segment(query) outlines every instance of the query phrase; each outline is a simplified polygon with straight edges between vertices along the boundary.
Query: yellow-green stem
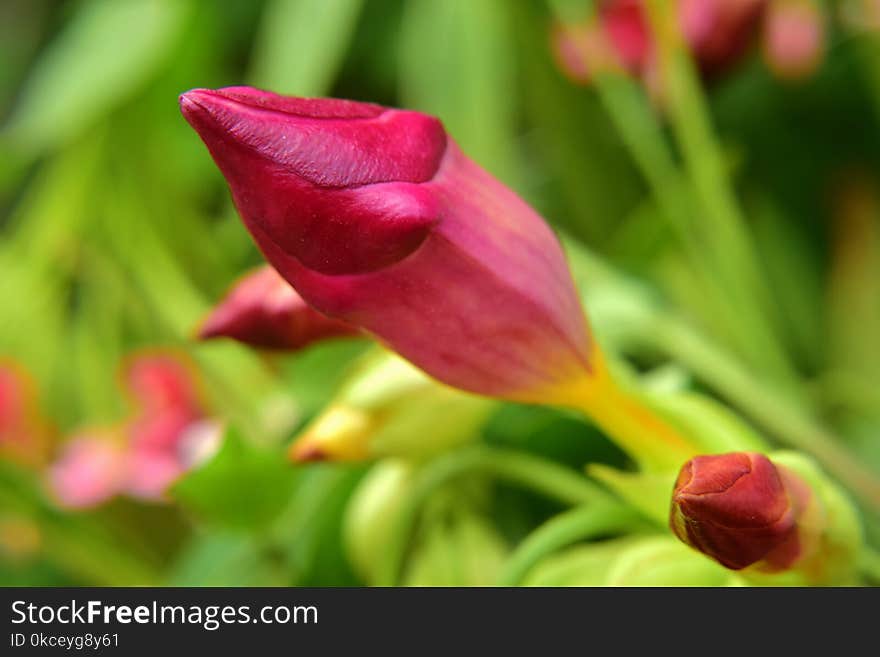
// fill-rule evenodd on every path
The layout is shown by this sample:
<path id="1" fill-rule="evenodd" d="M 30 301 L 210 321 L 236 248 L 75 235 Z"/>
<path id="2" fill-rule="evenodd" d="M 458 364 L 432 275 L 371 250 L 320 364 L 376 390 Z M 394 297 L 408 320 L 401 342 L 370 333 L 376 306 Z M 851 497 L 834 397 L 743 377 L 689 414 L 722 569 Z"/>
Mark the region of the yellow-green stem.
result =
<path id="1" fill-rule="evenodd" d="M 676 470 L 700 451 L 691 441 L 641 399 L 637 392 L 618 384 L 605 372 L 569 389 L 559 400 L 560 405 L 575 408 L 586 415 L 645 470 L 658 471 Z"/>

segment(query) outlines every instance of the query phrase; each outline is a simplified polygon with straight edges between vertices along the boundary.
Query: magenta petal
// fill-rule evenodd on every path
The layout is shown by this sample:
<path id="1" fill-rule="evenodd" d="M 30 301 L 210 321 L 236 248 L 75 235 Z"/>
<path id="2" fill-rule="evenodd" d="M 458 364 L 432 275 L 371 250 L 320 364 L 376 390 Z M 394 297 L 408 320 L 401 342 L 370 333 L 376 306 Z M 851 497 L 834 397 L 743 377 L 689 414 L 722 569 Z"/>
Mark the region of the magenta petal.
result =
<path id="1" fill-rule="evenodd" d="M 199 329 L 199 338 L 204 339 L 220 337 L 228 337 L 254 347 L 284 350 L 296 350 L 320 340 L 332 337 L 356 335 L 358 331 L 352 326 L 330 318 L 312 309 L 289 284 L 271 266 L 263 266 L 249 273 L 233 286 L 229 293 L 212 311 Z"/>
<path id="2" fill-rule="evenodd" d="M 372 117 L 320 119 L 301 116 L 311 100 L 276 98 L 254 90 L 247 98 L 270 97 L 273 107 L 290 107 L 291 112 L 255 109 L 250 101 L 231 100 L 226 92 L 195 91 L 182 95 L 183 114 L 202 137 L 228 181 L 243 220 L 272 266 L 318 311 L 367 330 L 433 376 L 453 386 L 480 393 L 523 400 L 546 400 L 553 392 L 590 375 L 594 367 L 587 327 L 560 245 L 546 223 L 516 195 L 466 157 L 443 131 L 437 119 L 413 112 L 386 110 Z M 353 107 L 348 101 L 319 101 L 324 113 L 337 102 L 340 108 Z"/>
<path id="3" fill-rule="evenodd" d="M 325 99 L 291 99 L 241 87 L 234 90 L 193 90 L 181 96 L 182 113 L 204 140 L 226 178 L 232 182 L 233 198 L 249 229 L 266 231 L 284 249 L 310 268 L 328 274 L 360 273 L 389 265 L 406 257 L 419 246 L 438 217 L 435 205 L 413 184 L 428 181 L 435 173 L 446 148 L 446 137 L 438 120 L 418 113 L 390 110 L 373 105 Z M 363 187 L 379 183 L 414 183 L 395 186 L 394 193 L 376 194 Z"/>
<path id="4" fill-rule="evenodd" d="M 262 156 L 282 173 L 295 175 L 321 188 L 348 188 L 380 182 L 425 182 L 435 174 L 446 147 L 446 136 L 440 121 L 422 113 L 384 108 L 374 105 L 343 100 L 290 98 L 242 87 L 218 90 L 196 89 L 180 95 L 182 113 L 206 141 L 208 148 L 214 152 L 219 138 L 257 156 Z M 223 153 L 222 160 L 228 164 L 230 153 Z"/>

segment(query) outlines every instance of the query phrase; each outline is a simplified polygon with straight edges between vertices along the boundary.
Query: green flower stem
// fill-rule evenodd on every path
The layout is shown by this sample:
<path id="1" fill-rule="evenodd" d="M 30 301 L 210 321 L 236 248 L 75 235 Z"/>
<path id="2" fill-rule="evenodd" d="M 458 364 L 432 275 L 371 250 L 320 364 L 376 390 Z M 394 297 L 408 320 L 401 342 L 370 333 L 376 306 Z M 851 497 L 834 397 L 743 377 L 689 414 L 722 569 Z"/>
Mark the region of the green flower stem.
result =
<path id="1" fill-rule="evenodd" d="M 699 447 L 647 403 L 636 388 L 620 385 L 616 378 L 604 376 L 569 399 L 560 400 L 561 405 L 579 410 L 598 427 L 636 462 L 642 471 L 677 471 L 685 461 L 699 453 Z"/>
<path id="2" fill-rule="evenodd" d="M 608 264 L 604 259 L 579 245 L 567 241 L 566 247 L 577 276 L 581 278 L 588 297 L 613 295 L 621 300 L 626 313 L 619 315 L 619 309 L 598 307 L 593 317 L 600 343 L 621 355 L 648 351 L 682 364 L 701 381 L 782 442 L 811 454 L 830 472 L 852 489 L 865 504 L 877 509 L 878 477 L 869 471 L 847 451 L 843 444 L 824 427 L 810 412 L 779 391 L 774 382 L 766 379 L 744 364 L 727 348 L 694 327 L 679 314 L 667 308 L 646 290 Z M 880 522 L 875 525 L 880 537 Z"/>
<path id="3" fill-rule="evenodd" d="M 839 445 L 839 441 L 816 420 L 785 396 L 780 394 L 758 376 L 750 372 L 723 350 L 713 345 L 682 321 L 670 315 L 658 314 L 649 331 L 642 332 L 641 338 L 685 365 L 749 415 L 766 429 L 789 445 L 812 454 L 845 486 L 849 488 L 876 512 L 880 510 L 880 482 L 872 472 Z"/>
<path id="4" fill-rule="evenodd" d="M 620 532 L 629 532 L 649 529 L 650 525 L 631 508 L 619 504 L 603 503 L 575 508 L 555 516 L 539 527 L 523 540 L 506 562 L 498 579 L 498 586 L 519 586 L 531 569 L 546 556 L 560 549 L 580 541 Z"/>
<path id="5" fill-rule="evenodd" d="M 753 362 L 762 361 L 769 350 L 778 352 L 778 346 L 755 337 L 762 329 L 754 327 L 753 311 L 741 312 L 741 306 L 730 302 L 729 287 L 726 278 L 718 272 L 717 248 L 706 248 L 706 233 L 711 234 L 708 226 L 695 225 L 692 218 L 695 214 L 687 185 L 676 165 L 660 125 L 648 106 L 642 92 L 633 81 L 617 73 L 604 73 L 596 76 L 596 87 L 600 98 L 617 130 L 649 185 L 662 213 L 682 244 L 695 272 L 707 287 L 707 298 L 725 299 L 724 303 L 715 304 L 713 312 L 723 324 L 731 330 L 738 349 L 748 354 Z"/>
<path id="6" fill-rule="evenodd" d="M 477 474 L 491 475 L 532 489 L 566 504 L 577 505 L 600 502 L 607 503 L 612 499 L 611 495 L 584 477 L 564 467 L 525 453 L 481 446 L 473 446 L 443 456 L 429 463 L 421 470 L 407 499 L 397 518 L 377 584 L 381 586 L 393 586 L 398 583 L 409 543 L 425 501 L 440 487 L 461 476 Z"/>
<path id="7" fill-rule="evenodd" d="M 676 61 L 671 108 L 678 138 L 682 145 L 698 199 L 693 198 L 686 180 L 679 170 L 660 124 L 638 83 L 615 71 L 598 72 L 593 80 L 600 99 L 620 136 L 649 185 L 662 213 L 684 246 L 697 276 L 707 284 L 706 297 L 727 300 L 712 310 L 732 333 L 738 349 L 763 368 L 774 367 L 776 376 L 795 391 L 797 387 L 790 364 L 767 323 L 764 306 L 758 302 L 764 295 L 753 254 L 738 207 L 727 182 L 720 151 L 714 142 L 701 93 L 685 49 L 676 50 Z M 567 3 L 550 2 L 551 8 L 561 22 L 572 22 Z M 694 200 L 700 201 L 707 212 L 698 212 Z M 589 15 L 591 8 L 581 9 Z"/>
<path id="8" fill-rule="evenodd" d="M 702 212 L 704 229 L 699 233 L 717 265 L 719 278 L 733 306 L 741 310 L 740 323 L 749 322 L 749 341 L 743 345 L 754 360 L 765 368 L 770 367 L 792 393 L 798 390 L 797 377 L 768 319 L 771 306 L 767 297 L 761 273 L 743 216 L 726 172 L 722 150 L 714 135 L 707 105 L 694 64 L 680 35 L 674 9 L 668 0 L 649 0 L 647 4 L 657 46 L 664 97 L 678 145 L 681 149 L 689 179 Z"/>

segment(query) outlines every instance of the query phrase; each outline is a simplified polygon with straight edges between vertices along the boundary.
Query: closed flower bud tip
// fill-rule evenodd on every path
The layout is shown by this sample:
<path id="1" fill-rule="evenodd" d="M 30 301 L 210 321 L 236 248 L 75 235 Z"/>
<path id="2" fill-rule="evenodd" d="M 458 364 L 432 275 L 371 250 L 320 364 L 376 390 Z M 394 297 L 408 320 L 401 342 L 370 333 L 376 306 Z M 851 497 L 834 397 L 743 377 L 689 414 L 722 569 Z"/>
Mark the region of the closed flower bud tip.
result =
<path id="1" fill-rule="evenodd" d="M 674 488 L 670 521 L 671 529 L 682 541 L 709 556 L 728 568 L 739 570 L 756 564 L 768 571 L 783 570 L 792 566 L 802 554 L 802 542 L 798 530 L 798 523 L 810 499 L 810 489 L 799 477 L 781 466 L 776 466 L 765 456 L 758 453 L 738 452 L 727 454 L 695 457 L 683 466 Z"/>
<path id="2" fill-rule="evenodd" d="M 681 31 L 701 70 L 709 76 L 727 70 L 736 62 L 751 43 L 759 25 L 762 13 L 765 9 L 768 0 L 678 0 L 678 18 Z"/>
<path id="3" fill-rule="evenodd" d="M 251 271 L 235 284 L 222 301 L 211 312 L 198 329 L 198 338 L 203 339 L 226 337 L 256 348 L 293 351 L 327 338 L 357 335 L 357 329 L 343 322 L 329 318 L 310 307 L 290 285 L 271 266 L 264 266 Z"/>
<path id="4" fill-rule="evenodd" d="M 589 377 L 597 365 L 586 323 L 561 247 L 551 229 L 527 204 L 464 155 L 436 118 L 419 113 L 342 100 L 292 98 L 244 87 L 215 90 L 197 89 L 181 95 L 181 112 L 200 135 L 227 180 L 244 223 L 271 264 L 315 310 L 366 330 L 440 381 L 469 391 L 523 401 L 546 402 L 557 390 Z"/>

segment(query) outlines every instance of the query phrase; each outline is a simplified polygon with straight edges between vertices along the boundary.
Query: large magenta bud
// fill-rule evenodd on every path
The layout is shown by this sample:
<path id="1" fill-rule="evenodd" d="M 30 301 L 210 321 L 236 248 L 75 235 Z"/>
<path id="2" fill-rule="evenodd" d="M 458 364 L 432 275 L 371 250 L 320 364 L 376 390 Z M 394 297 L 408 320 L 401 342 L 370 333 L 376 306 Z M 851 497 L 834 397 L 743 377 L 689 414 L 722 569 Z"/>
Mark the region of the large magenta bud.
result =
<path id="1" fill-rule="evenodd" d="M 436 118 L 424 114 L 343 100 L 290 98 L 246 87 L 215 90 L 196 89 L 180 96 L 181 111 L 202 138 L 228 182 L 241 218 L 268 260 L 311 306 L 324 314 L 366 330 L 437 379 L 468 391 L 526 401 L 548 401 L 592 374 L 598 366 L 583 313 L 561 247 L 547 224 L 520 198 L 464 155 Z"/>

